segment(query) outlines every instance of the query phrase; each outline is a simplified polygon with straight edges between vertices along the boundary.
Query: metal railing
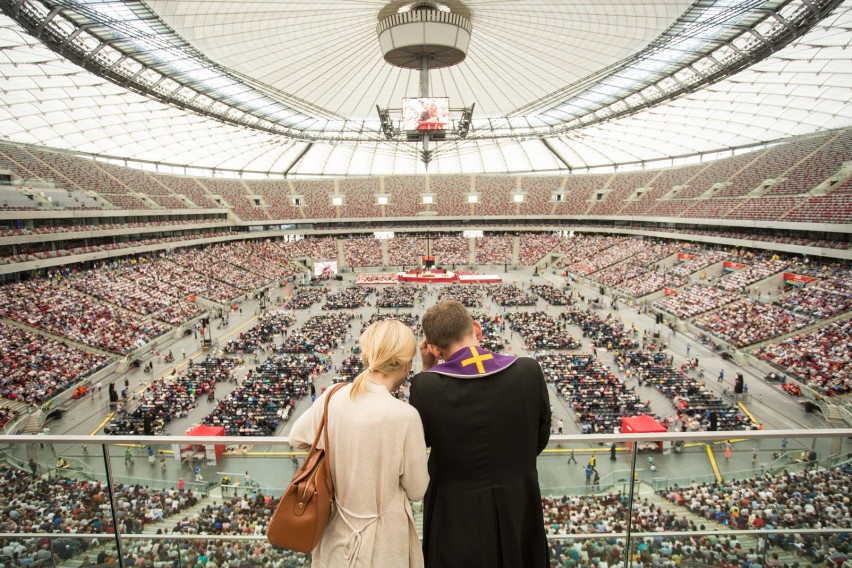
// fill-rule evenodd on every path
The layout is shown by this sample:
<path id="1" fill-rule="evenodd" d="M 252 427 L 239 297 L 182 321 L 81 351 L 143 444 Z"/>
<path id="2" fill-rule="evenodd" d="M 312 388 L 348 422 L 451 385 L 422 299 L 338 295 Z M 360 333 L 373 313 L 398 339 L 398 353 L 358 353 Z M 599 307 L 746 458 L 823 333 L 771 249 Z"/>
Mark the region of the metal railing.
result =
<path id="1" fill-rule="evenodd" d="M 42 460 L 32 478 L 34 484 L 47 473 L 50 479 L 65 479 L 97 484 L 109 501 L 101 506 L 103 524 L 101 532 L 58 533 L 59 528 L 47 534 L 39 530 L 0 533 L 0 547 L 9 542 L 37 542 L 50 539 L 62 553 L 52 553 L 50 566 L 73 565 L 83 554 L 91 564 L 110 555 L 117 566 L 127 566 L 137 550 L 150 548 L 140 542 L 166 541 L 180 559 L 195 552 L 199 546 L 214 548 L 223 542 L 264 542 L 262 531 L 237 534 L 183 534 L 177 530 L 183 518 L 193 512 L 180 511 L 139 532 L 122 520 L 120 511 L 127 511 L 127 502 L 142 488 L 176 498 L 193 492 L 202 508 L 231 499 L 252 501 L 278 492 L 265 486 L 285 486 L 290 476 L 293 452 L 286 437 L 253 437 L 21 435 L 0 437 L 0 454 L 8 471 L 17 471 L 17 476 L 29 476 L 35 458 Z M 852 455 L 852 428 L 777 431 L 695 432 L 618 435 L 551 435 L 550 446 L 539 457 L 539 474 L 551 476 L 550 482 L 541 481 L 543 495 L 570 495 L 591 499 L 618 494 L 622 502 L 635 503 L 652 495 L 661 500 L 672 487 L 714 482 L 723 475 L 727 479 L 748 479 L 801 469 L 835 468 L 847 463 Z M 659 448 L 670 448 L 676 440 L 684 443 L 685 451 L 669 454 L 675 465 L 692 461 L 729 441 L 749 446 L 737 453 L 740 460 L 753 459 L 751 449 L 761 443 L 767 453 L 782 439 L 796 441 L 790 455 L 802 449 L 819 453 L 822 457 L 800 464 L 782 463 L 785 453 L 754 469 L 730 468 L 721 473 L 716 465 L 690 475 L 658 475 L 639 458 L 641 442 L 665 442 Z M 704 531 L 639 532 L 632 521 L 634 507 L 626 507 L 627 518 L 621 532 L 570 534 L 554 531 L 548 535 L 552 548 L 579 540 L 602 539 L 631 551 L 648 538 L 706 535 L 742 535 L 742 539 L 764 540 L 790 534 L 790 529 L 765 530 L 737 530 L 711 525 Z M 183 446 L 223 445 L 234 448 L 251 446 L 256 452 L 230 451 L 205 479 L 196 483 L 190 477 L 197 462 L 172 463 L 159 480 L 154 474 L 160 467 L 136 453 L 142 464 L 123 463 L 128 474 L 119 474 L 127 445 L 160 447 L 159 454 L 177 462 Z M 600 463 L 613 463 L 597 484 L 582 484 L 583 459 L 599 454 Z M 262 460 L 265 469 L 274 471 L 273 483 L 258 482 L 248 476 L 247 467 L 261 474 L 261 468 L 245 465 L 255 462 L 238 460 Z M 840 528 L 796 529 L 796 534 L 837 535 L 848 530 Z M 63 468 L 44 463 L 44 456 L 62 456 L 70 466 Z M 308 559 L 290 553 L 264 548 L 270 554 L 285 555 L 308 566 Z M 607 458 L 610 443 L 619 445 L 618 461 L 610 462 Z M 235 479 L 245 476 L 243 483 L 222 485 L 213 475 Z M 151 473 L 133 476 L 134 467 Z M 657 464 L 667 459 L 663 453 L 658 453 Z M 85 456 L 72 456 L 78 446 Z M 158 526 L 163 534 L 153 534 Z M 631 467 L 623 468 L 626 459 Z"/>

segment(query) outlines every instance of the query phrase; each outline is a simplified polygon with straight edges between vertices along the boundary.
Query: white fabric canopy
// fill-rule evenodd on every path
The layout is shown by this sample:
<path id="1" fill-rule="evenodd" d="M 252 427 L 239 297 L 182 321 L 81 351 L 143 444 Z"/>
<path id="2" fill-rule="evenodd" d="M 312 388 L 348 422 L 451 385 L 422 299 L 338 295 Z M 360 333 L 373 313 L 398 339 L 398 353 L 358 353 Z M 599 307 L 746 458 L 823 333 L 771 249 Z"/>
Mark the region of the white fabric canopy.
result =
<path id="1" fill-rule="evenodd" d="M 470 138 L 431 144 L 434 154 L 429 173 L 506 173 L 668 165 L 677 157 L 714 153 L 852 125 L 852 84 L 847 46 L 852 38 L 852 0 L 843 4 L 800 39 L 743 70 L 685 96 L 622 116 L 564 128 L 583 105 L 597 104 L 629 82 L 627 76 L 599 81 L 564 98 L 562 90 L 647 47 L 678 19 L 689 2 L 632 0 L 605 3 L 524 1 L 510 2 L 467 1 L 474 32 L 467 60 L 457 67 L 432 72 L 433 93 L 451 96 L 451 104 L 477 104 Z M 278 175 L 316 176 L 413 174 L 426 172 L 417 144 L 374 136 L 338 142 L 307 137 L 295 138 L 225 122 L 151 99 L 90 73 L 46 47 L 6 16 L 0 16 L 0 135 L 14 141 L 126 159 L 200 168 Z M 383 2 L 236 2 L 150 0 L 148 4 L 176 32 L 214 62 L 282 92 L 282 101 L 301 100 L 286 111 L 291 120 L 330 130 L 338 122 L 379 131 L 374 105 L 397 106 L 402 95 L 416 93 L 418 73 L 391 67 L 382 60 L 375 33 L 376 16 Z M 478 136 L 495 122 L 520 128 L 518 136 Z M 551 134 L 529 134 L 530 127 L 557 127 Z"/>

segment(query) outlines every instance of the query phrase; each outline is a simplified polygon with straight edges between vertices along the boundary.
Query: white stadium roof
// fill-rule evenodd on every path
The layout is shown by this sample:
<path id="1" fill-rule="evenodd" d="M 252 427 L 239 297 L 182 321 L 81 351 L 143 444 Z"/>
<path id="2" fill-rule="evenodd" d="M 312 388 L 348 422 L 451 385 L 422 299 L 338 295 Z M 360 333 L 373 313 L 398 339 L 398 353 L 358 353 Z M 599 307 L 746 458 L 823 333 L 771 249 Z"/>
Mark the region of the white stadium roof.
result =
<path id="1" fill-rule="evenodd" d="M 215 0 L 0 0 L 0 136 L 13 141 L 160 165 L 222 170 L 224 174 L 313 176 L 425 174 L 417 143 L 383 136 L 376 107 L 395 109 L 404 97 L 418 95 L 419 72 L 392 66 L 384 60 L 375 29 L 380 18 L 406 5 L 404 1 L 290 0 L 221 1 Z M 511 2 L 443 0 L 448 9 L 469 17 L 472 33 L 466 59 L 457 66 L 430 71 L 433 96 L 448 96 L 452 107 L 476 105 L 469 135 L 435 143 L 429 173 L 507 173 L 571 171 L 662 166 L 852 125 L 852 77 L 848 47 L 852 36 L 852 0 L 655 0 L 578 1 L 518 0 Z"/>

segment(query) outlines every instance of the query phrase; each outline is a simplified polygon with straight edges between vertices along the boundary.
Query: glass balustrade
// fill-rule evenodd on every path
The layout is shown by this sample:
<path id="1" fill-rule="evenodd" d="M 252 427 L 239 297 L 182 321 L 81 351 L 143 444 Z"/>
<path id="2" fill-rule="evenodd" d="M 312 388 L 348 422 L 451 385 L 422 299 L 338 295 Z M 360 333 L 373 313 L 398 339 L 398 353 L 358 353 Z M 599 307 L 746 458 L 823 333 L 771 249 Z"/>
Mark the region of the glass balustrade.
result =
<path id="1" fill-rule="evenodd" d="M 852 430 L 798 430 L 792 431 L 708 432 L 626 435 L 554 436 L 538 461 L 545 524 L 553 566 L 619 566 L 631 559 L 636 566 L 841 566 L 851 558 L 849 535 L 852 512 L 849 489 L 852 484 Z M 164 567 L 203 566 L 310 566 L 310 556 L 276 549 L 266 543 L 263 530 L 277 500 L 305 453 L 288 447 L 286 438 L 59 436 L 3 436 L 0 470 L 0 566 L 141 566 Z M 413 504 L 418 530 L 422 530 L 422 503 Z"/>

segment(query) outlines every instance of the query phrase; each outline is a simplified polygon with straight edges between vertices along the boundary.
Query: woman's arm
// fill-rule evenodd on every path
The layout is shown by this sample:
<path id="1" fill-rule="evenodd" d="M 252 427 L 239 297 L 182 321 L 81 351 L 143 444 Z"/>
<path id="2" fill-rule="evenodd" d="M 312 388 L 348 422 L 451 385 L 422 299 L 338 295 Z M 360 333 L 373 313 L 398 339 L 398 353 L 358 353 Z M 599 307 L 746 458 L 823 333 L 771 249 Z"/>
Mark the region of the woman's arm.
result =
<path id="1" fill-rule="evenodd" d="M 317 431 L 321 424 L 324 401 L 328 391 L 326 391 L 301 415 L 297 418 L 292 427 L 289 436 L 289 442 L 291 447 L 304 448 L 309 448 L 313 442 Z M 318 447 L 322 448 L 324 444 L 321 436 Z"/>
<path id="2" fill-rule="evenodd" d="M 415 410 L 411 409 L 410 417 L 406 426 L 400 477 L 400 482 L 409 500 L 418 501 L 422 499 L 427 489 L 429 478 L 427 467 L 427 458 L 423 427 L 419 415 Z"/>

